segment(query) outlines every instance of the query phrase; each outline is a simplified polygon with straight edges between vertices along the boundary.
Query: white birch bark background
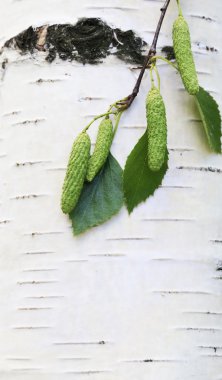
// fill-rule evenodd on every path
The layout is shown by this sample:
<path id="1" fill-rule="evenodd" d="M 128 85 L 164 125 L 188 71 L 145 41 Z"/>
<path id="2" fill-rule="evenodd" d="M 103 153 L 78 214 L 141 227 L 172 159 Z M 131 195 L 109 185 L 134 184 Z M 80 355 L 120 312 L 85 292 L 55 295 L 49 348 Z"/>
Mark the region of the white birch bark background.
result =
<path id="1" fill-rule="evenodd" d="M 60 194 L 66 166 L 73 139 L 94 115 L 104 112 L 112 102 L 129 94 L 133 88 L 138 72 L 125 63 L 113 57 L 96 66 L 58 60 L 50 64 L 45 61 L 45 53 L 22 56 L 15 52 L 9 53 L 7 69 L 2 71 L 1 87 L 0 170 L 0 223 L 1 249 L 0 376 L 2 380 L 62 380 L 86 378 L 108 380 L 222 380 L 222 309 L 221 288 L 222 234 L 221 230 L 222 186 L 221 178 L 222 158 L 209 152 L 201 123 L 190 97 L 183 91 L 181 80 L 174 70 L 164 64 L 160 65 L 161 88 L 166 104 L 168 122 L 169 170 L 160 189 L 145 203 L 139 206 L 129 218 L 125 208 L 109 222 L 78 237 L 73 237 L 69 219 L 60 211 Z M 58 23 L 75 23 L 80 17 L 100 17 L 108 23 L 123 30 L 132 29 L 150 44 L 159 18 L 162 1 L 140 0 L 44 0 L 1 0 L 0 37 L 1 46 L 9 39 L 30 26 Z M 193 47 L 200 83 L 206 90 L 210 91 L 221 106 L 221 47 L 222 4 L 220 0 L 202 1 L 183 0 L 182 6 L 191 30 Z M 149 86 L 149 73 L 145 74 L 140 93 L 131 108 L 123 116 L 112 151 L 123 167 L 127 156 L 146 127 L 144 102 Z M 165 18 L 158 45 L 171 45 L 172 23 L 177 14 L 176 1 L 172 1 Z M 214 47 L 213 52 L 205 47 Z"/>

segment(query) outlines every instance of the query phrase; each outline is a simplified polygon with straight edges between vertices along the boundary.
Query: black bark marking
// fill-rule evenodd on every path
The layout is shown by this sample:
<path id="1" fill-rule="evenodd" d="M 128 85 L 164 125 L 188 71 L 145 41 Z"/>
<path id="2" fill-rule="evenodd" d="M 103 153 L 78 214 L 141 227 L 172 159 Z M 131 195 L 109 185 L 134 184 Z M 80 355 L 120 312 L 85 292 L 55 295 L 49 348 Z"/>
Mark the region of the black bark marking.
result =
<path id="1" fill-rule="evenodd" d="M 49 281 L 51 280 L 38 281 L 32 280 L 34 281 L 21 281 L 16 283 L 19 285 L 36 285 L 45 284 L 58 283 L 58 281 L 53 280 Z"/>
<path id="2" fill-rule="evenodd" d="M 169 189 L 176 189 L 174 188 L 179 189 L 193 189 L 193 187 L 191 186 L 175 185 L 161 185 L 160 188 Z"/>
<path id="3" fill-rule="evenodd" d="M 204 349 L 213 349 L 216 354 L 217 350 L 221 350 L 222 348 L 222 347 L 218 346 L 205 346 L 201 345 L 203 346 L 198 346 L 199 348 Z"/>
<path id="4" fill-rule="evenodd" d="M 166 58 L 166 59 L 170 60 L 174 60 L 175 59 L 175 55 L 174 51 L 173 46 L 169 46 L 168 45 L 164 46 L 161 50 L 162 54 L 163 52 L 164 54 Z"/>
<path id="5" fill-rule="evenodd" d="M 221 316 L 222 314 L 222 312 L 218 312 L 204 311 L 185 311 L 182 313 L 189 314 L 203 315 L 216 316 Z"/>
<path id="6" fill-rule="evenodd" d="M 25 126 L 34 125 L 32 124 L 36 125 L 41 122 L 45 121 L 45 119 L 43 118 L 38 118 L 40 119 L 31 120 L 27 120 L 19 122 L 13 123 L 12 126 L 16 126 L 21 125 Z"/>
<path id="7" fill-rule="evenodd" d="M 178 328 L 177 329 L 177 330 L 186 331 L 199 331 L 197 332 L 205 331 L 215 333 L 217 331 L 221 331 L 221 329 L 219 328 L 203 327 L 180 327 Z"/>
<path id="8" fill-rule="evenodd" d="M 17 115 L 21 113 L 21 111 L 11 111 L 11 112 L 4 114 L 3 117 L 5 117 Z"/>
<path id="9" fill-rule="evenodd" d="M 65 262 L 74 263 L 84 263 L 89 261 L 85 259 L 79 259 L 73 260 L 75 259 L 71 260 L 72 259 L 68 260 L 65 260 Z"/>
<path id="10" fill-rule="evenodd" d="M 11 361 L 29 361 L 32 359 L 30 358 L 14 358 L 8 357 L 10 358 L 6 358 L 6 360 Z"/>
<path id="11" fill-rule="evenodd" d="M 132 363 L 169 363 L 182 362 L 185 360 L 175 359 L 153 359 L 149 358 L 151 359 L 137 359 L 127 360 L 123 362 Z"/>
<path id="12" fill-rule="evenodd" d="M 46 310 L 51 310 L 54 308 L 50 307 L 22 307 L 24 308 L 19 308 L 16 310 L 21 311 L 31 311 Z"/>
<path id="13" fill-rule="evenodd" d="M 69 24 L 57 24 L 49 26 L 41 26 L 37 28 L 30 27 L 16 36 L 10 39 L 5 43 L 4 47 L 18 49 L 21 54 L 31 53 L 32 54 L 37 50 L 43 50 L 48 53 L 46 60 L 49 62 L 53 62 L 57 56 L 62 60 L 77 61 L 84 64 L 97 64 L 102 62 L 109 54 L 117 56 L 121 60 L 130 63 L 142 64 L 144 61 L 144 55 L 147 44 L 131 30 L 123 31 L 118 28 L 113 28 L 99 18 L 81 18 L 75 25 Z M 44 28 L 44 34 L 41 39 L 41 47 L 38 43 L 40 34 Z"/>
<path id="14" fill-rule="evenodd" d="M 35 237 L 35 236 L 50 235 L 54 235 L 63 234 L 63 232 L 59 231 L 51 231 L 47 232 L 32 232 L 24 234 L 24 235 L 29 236 Z"/>
<path id="15" fill-rule="evenodd" d="M 222 262 L 217 268 L 216 270 L 218 271 L 222 271 Z"/>
<path id="16" fill-rule="evenodd" d="M 48 269 L 43 268 L 39 269 L 41 268 L 37 269 L 25 269 L 21 271 L 24 272 L 47 272 L 56 271 L 59 269 L 53 268 L 46 268 Z"/>
<path id="17" fill-rule="evenodd" d="M 165 55 L 166 59 L 170 60 L 175 60 L 175 55 L 173 46 L 167 45 L 162 47 L 161 52 Z M 208 52 L 217 53 L 218 51 L 218 49 L 214 47 L 206 45 L 202 45 L 204 44 L 200 42 L 197 42 L 197 47 L 202 50 L 206 50 Z"/>
<path id="18" fill-rule="evenodd" d="M 114 257 L 116 258 L 123 257 L 127 256 L 124 254 L 120 254 L 116 253 L 115 255 L 115 253 L 111 254 L 112 253 L 108 254 L 110 253 L 106 253 L 104 254 L 92 254 L 89 256 L 94 257 Z"/>
<path id="19" fill-rule="evenodd" d="M 121 238 L 108 238 L 105 240 L 114 241 L 128 241 L 126 240 L 131 241 L 142 241 L 151 240 L 151 238 L 149 237 L 134 237 L 136 238 L 132 237 L 133 238 L 129 237 L 125 237 Z"/>
<path id="20" fill-rule="evenodd" d="M 40 165 L 44 163 L 49 163 L 52 161 L 46 161 L 43 160 L 39 161 L 32 161 L 20 162 L 16 162 L 15 166 L 17 167 L 30 166 L 36 165 L 40 164 Z"/>
<path id="21" fill-rule="evenodd" d="M 35 198 L 47 196 L 47 194 L 30 194 L 28 195 L 24 195 L 16 196 L 9 198 L 12 200 L 22 200 Z"/>
<path id="22" fill-rule="evenodd" d="M 180 166 L 176 168 L 180 170 L 182 170 L 180 169 L 195 171 L 199 171 L 215 173 L 222 173 L 222 169 L 218 168 L 206 167 L 198 167 Z"/>
<path id="23" fill-rule="evenodd" d="M 16 327 L 12 327 L 13 329 L 18 330 L 36 330 L 45 329 L 49 329 L 53 327 L 49 326 L 18 326 Z"/>
<path id="24" fill-rule="evenodd" d="M 60 346 L 66 345 L 64 346 L 75 345 L 104 345 L 108 343 L 109 343 L 109 342 L 102 340 L 101 341 L 83 342 L 55 342 L 52 344 Z"/>
<path id="25" fill-rule="evenodd" d="M 41 255 L 46 254 L 52 254 L 55 252 L 51 251 L 35 251 L 31 252 L 26 252 L 22 254 L 30 255 L 34 255 L 43 254 Z"/>
<path id="26" fill-rule="evenodd" d="M 7 224 L 11 222 L 11 220 L 0 220 L 0 224 L 4 224 L 3 225 Z"/>
<path id="27" fill-rule="evenodd" d="M 36 29 L 31 26 L 29 28 L 24 31 L 20 33 L 16 36 L 12 38 L 7 41 L 6 42 L 4 46 L 7 47 L 17 47 L 20 51 L 24 53 L 29 51 L 32 53 L 33 53 L 37 43 L 38 37 L 37 29 Z"/>
<path id="28" fill-rule="evenodd" d="M 93 375 L 98 374 L 112 372 L 109 370 L 89 370 L 87 371 L 69 371 L 63 372 L 66 374 L 81 375 Z"/>
<path id="29" fill-rule="evenodd" d="M 195 222 L 195 220 L 194 219 L 172 218 L 145 218 L 141 219 L 141 221 L 154 222 Z"/>
<path id="30" fill-rule="evenodd" d="M 90 360 L 90 358 L 88 357 L 62 357 L 60 358 L 61 357 L 57 358 L 58 360 L 67 361 L 83 361 Z"/>
<path id="31" fill-rule="evenodd" d="M 215 240 L 210 240 L 211 243 L 218 244 L 222 244 L 222 240 L 219 240 L 215 239 L 217 240 L 213 239 Z"/>
<path id="32" fill-rule="evenodd" d="M 176 294 L 182 295 L 180 294 L 187 295 L 212 295 L 212 293 L 201 291 L 194 291 L 190 290 L 189 292 L 189 290 L 185 291 L 181 290 L 153 290 L 152 293 L 167 294 L 167 295 L 171 294 L 175 295 Z"/>
<path id="33" fill-rule="evenodd" d="M 200 42 L 197 43 L 198 48 L 203 49 L 209 52 L 214 52 L 212 53 L 217 52 L 218 52 L 218 49 L 214 47 L 206 45 L 204 45 Z"/>
<path id="34" fill-rule="evenodd" d="M 205 21 L 216 22 L 216 20 L 210 17 L 197 15 L 191 15 L 191 17 L 205 20 Z"/>
<path id="35" fill-rule="evenodd" d="M 27 296 L 23 298 L 30 299 L 56 299 L 65 298 L 65 296 L 61 295 L 42 295 L 38 296 Z"/>

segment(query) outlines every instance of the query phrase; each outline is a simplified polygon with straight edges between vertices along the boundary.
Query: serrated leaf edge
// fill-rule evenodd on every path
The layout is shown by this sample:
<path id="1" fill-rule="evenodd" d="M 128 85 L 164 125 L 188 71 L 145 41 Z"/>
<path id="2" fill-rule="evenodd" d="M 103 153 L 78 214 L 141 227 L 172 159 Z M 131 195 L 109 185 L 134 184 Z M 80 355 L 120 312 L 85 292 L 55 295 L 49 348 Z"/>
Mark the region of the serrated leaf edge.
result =
<path id="1" fill-rule="evenodd" d="M 212 151 L 219 154 L 222 152 L 222 148 L 221 139 L 222 134 L 220 132 L 220 151 L 216 150 L 215 150 L 213 146 L 209 135 L 206 121 L 203 113 L 198 100 L 197 96 L 195 95 L 194 97 L 200 114 L 202 122 L 203 122 L 205 133 L 206 133 L 208 142 Z M 213 101 L 215 103 L 218 113 L 220 117 L 220 123 L 221 121 L 221 115 L 220 110 L 218 104 L 211 94 L 202 87 L 199 88 L 203 90 L 204 90 Z"/>

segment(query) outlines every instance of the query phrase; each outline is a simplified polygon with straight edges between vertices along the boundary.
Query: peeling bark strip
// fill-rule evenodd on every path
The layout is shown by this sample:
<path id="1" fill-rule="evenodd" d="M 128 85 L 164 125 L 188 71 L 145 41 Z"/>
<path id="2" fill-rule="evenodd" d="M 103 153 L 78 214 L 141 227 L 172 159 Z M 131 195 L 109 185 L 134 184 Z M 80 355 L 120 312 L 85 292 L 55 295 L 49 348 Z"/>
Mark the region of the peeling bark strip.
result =
<path id="1" fill-rule="evenodd" d="M 57 56 L 63 60 L 67 60 L 71 61 L 75 60 L 84 64 L 88 63 L 93 64 L 99 63 L 109 55 L 114 55 L 128 63 L 136 63 L 141 64 L 144 60 L 144 51 L 147 44 L 131 30 L 123 31 L 118 28 L 112 28 L 99 18 L 81 18 L 75 25 L 67 24 L 56 24 L 50 26 L 46 25 L 36 28 L 30 27 L 9 40 L 5 43 L 4 47 L 18 49 L 23 54 L 29 52 L 33 54 L 35 50 L 44 51 L 48 52 L 46 59 L 49 62 L 54 61 Z"/>

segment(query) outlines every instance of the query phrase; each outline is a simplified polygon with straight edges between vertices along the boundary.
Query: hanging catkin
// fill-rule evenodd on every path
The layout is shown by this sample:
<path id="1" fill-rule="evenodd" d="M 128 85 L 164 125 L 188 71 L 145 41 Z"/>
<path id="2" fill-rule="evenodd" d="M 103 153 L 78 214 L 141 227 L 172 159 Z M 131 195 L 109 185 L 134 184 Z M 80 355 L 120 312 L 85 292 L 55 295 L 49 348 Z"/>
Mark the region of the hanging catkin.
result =
<path id="1" fill-rule="evenodd" d="M 146 115 L 147 119 L 148 141 L 148 164 L 149 168 L 153 171 L 157 171 L 160 169 L 164 162 L 166 152 L 167 142 L 167 125 L 165 107 L 162 96 L 159 91 L 156 87 L 152 87 L 148 94 L 146 101 Z"/>
<path id="2" fill-rule="evenodd" d="M 191 48 L 191 44 L 189 28 L 187 23 L 183 16 L 180 14 L 173 24 L 173 44 L 176 60 L 182 80 L 185 88 L 189 94 L 194 95 L 198 93 L 199 89 L 199 85 L 192 52 Z"/>
<path id="3" fill-rule="evenodd" d="M 62 191 L 61 204 L 62 211 L 65 213 L 70 213 L 75 207 L 77 203 L 81 193 L 83 186 L 87 170 L 90 153 L 90 148 L 91 144 L 89 136 L 86 132 L 82 132 L 76 139 L 73 144 L 73 145 L 69 160 L 65 178 Z"/>
<path id="4" fill-rule="evenodd" d="M 90 156 L 87 172 L 86 178 L 88 181 L 92 181 L 93 179 L 102 167 L 104 164 L 109 154 L 109 153 L 113 138 L 113 128 L 112 123 L 110 119 L 103 119 L 100 124 L 99 127 L 95 146 L 94 151 L 91 157 Z"/>

